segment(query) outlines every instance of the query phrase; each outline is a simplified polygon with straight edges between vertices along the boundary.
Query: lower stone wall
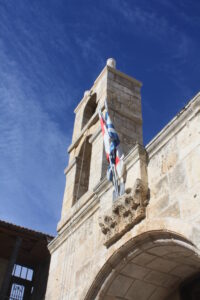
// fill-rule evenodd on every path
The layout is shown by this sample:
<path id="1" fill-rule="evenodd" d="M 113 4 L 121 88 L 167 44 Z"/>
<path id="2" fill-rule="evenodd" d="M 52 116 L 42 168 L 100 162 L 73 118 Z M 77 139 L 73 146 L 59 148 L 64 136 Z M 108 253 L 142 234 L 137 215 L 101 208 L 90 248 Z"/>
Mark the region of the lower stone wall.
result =
<path id="1" fill-rule="evenodd" d="M 110 276 L 117 266 L 113 264 L 113 260 L 123 261 L 124 250 L 133 240 L 132 248 L 145 235 L 152 241 L 153 233 L 166 234 L 171 237 L 175 235 L 188 241 L 188 244 L 193 244 L 199 263 L 200 239 L 200 169 L 199 165 L 200 157 L 200 116 L 199 112 L 200 96 L 198 95 L 196 99 L 191 102 L 186 110 L 172 121 L 147 147 L 148 163 L 145 167 L 143 155 L 133 151 L 131 156 L 127 156 L 128 166 L 126 188 L 133 187 L 137 178 L 143 179 L 146 167 L 148 177 L 149 199 L 145 217 L 128 231 L 123 232 L 122 236 L 112 244 L 104 245 L 105 241 L 99 225 L 99 218 L 104 212 L 112 207 L 112 187 L 105 182 L 100 184 L 98 191 L 94 192 L 92 197 L 79 206 L 81 202 L 77 203 L 77 209 L 73 206 L 73 212 L 68 221 L 59 232 L 58 236 L 49 246 L 51 254 L 51 262 L 46 296 L 45 300 L 97 300 L 87 291 L 95 291 L 100 285 L 104 285 L 103 277 Z M 179 300 L 176 293 L 168 299 Z M 144 242 L 141 246 L 144 251 L 147 246 Z"/>

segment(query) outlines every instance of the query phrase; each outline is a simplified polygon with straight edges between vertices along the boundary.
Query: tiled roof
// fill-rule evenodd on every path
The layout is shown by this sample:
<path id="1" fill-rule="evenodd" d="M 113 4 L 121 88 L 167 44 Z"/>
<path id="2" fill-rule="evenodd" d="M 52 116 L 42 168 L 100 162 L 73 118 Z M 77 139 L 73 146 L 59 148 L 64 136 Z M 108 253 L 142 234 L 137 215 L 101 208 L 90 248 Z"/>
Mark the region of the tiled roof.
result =
<path id="1" fill-rule="evenodd" d="M 1 220 L 0 221 L 0 228 L 10 229 L 11 230 L 19 233 L 19 232 L 31 235 L 39 238 L 39 237 L 41 238 L 42 237 L 50 239 L 50 240 L 54 238 L 55 237 L 48 234 L 33 230 L 34 229 L 30 229 L 14 224 Z"/>

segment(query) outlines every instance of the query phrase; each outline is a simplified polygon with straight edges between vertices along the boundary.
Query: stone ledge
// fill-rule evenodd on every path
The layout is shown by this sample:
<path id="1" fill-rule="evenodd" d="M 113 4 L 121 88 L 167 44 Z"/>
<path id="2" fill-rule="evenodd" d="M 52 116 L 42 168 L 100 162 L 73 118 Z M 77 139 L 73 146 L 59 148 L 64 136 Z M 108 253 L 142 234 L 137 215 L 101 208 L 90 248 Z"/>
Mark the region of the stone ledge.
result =
<path id="1" fill-rule="evenodd" d="M 177 132 L 181 130 L 185 125 L 188 120 L 190 120 L 198 114 L 200 113 L 200 93 L 199 91 L 192 99 L 162 130 L 145 146 L 146 150 L 148 154 L 149 159 L 151 159 L 171 138 L 177 134 Z"/>
<path id="2" fill-rule="evenodd" d="M 90 203 L 95 196 L 96 201 L 99 203 L 101 196 L 107 191 L 113 188 L 112 183 L 108 181 L 106 177 L 104 177 L 94 188 L 92 191 L 89 191 L 80 198 L 70 210 L 69 214 L 58 222 L 57 231 L 60 233 L 64 230 L 68 223 L 73 219 L 74 221 L 77 220 L 77 217 L 82 210 L 86 210 L 89 211 L 89 208 L 88 203 Z M 124 160 L 126 167 L 127 172 L 138 160 L 142 160 L 146 163 L 146 152 L 144 147 L 138 143 L 137 142 L 134 146 L 126 156 Z M 143 178 L 143 181 L 145 181 L 145 178 Z M 68 168 L 67 171 L 69 171 Z"/>
<path id="3" fill-rule="evenodd" d="M 104 214 L 99 217 L 99 225 L 104 236 L 104 244 L 107 248 L 111 245 L 135 225 L 145 218 L 146 214 L 146 207 L 148 203 L 148 188 L 146 183 L 142 182 L 142 179 L 137 179 L 133 188 L 134 189 L 128 189 L 125 194 L 121 196 L 113 203 L 112 207 L 107 210 Z"/>
<path id="4" fill-rule="evenodd" d="M 84 127 L 81 131 L 80 133 L 68 148 L 67 150 L 69 154 L 74 148 L 75 148 L 82 137 L 87 130 L 98 121 L 99 117 L 98 116 L 98 112 L 95 112 L 95 113 Z M 99 126 L 100 128 L 100 125 Z"/>

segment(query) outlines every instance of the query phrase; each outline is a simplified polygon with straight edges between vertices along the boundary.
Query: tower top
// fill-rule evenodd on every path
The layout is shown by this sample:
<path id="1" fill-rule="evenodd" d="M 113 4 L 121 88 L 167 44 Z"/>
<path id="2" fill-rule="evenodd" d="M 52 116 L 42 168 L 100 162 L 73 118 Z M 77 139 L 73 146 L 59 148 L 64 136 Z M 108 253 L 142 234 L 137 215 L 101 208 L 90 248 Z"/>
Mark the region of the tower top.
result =
<path id="1" fill-rule="evenodd" d="M 116 69 L 116 60 L 113 58 L 108 58 L 106 64 L 106 65 L 115 69 Z"/>

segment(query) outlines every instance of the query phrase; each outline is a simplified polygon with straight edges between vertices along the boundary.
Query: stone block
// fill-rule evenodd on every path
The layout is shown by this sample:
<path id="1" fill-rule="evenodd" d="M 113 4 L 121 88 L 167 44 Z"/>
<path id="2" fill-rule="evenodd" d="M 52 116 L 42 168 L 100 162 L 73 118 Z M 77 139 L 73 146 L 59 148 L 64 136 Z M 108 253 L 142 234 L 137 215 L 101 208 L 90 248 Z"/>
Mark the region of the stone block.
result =
<path id="1" fill-rule="evenodd" d="M 109 288 L 107 293 L 108 293 L 109 296 L 112 296 L 123 297 L 133 282 L 134 281 L 130 278 L 123 275 L 119 274 L 115 280 L 113 282 Z"/>
<path id="2" fill-rule="evenodd" d="M 146 265 L 148 268 L 153 269 L 159 271 L 160 269 L 160 271 L 168 273 L 169 272 L 174 269 L 177 265 L 177 263 L 176 262 L 165 259 L 159 257 L 153 260 L 153 261 Z"/>
<path id="3" fill-rule="evenodd" d="M 126 299 L 131 300 L 148 300 L 151 294 L 152 294 L 156 287 L 153 285 L 149 283 L 144 283 L 144 282 L 139 280 L 135 280 L 132 285 L 128 291 L 125 296 Z"/>
<path id="4" fill-rule="evenodd" d="M 173 275 L 166 274 L 158 271 L 150 271 L 152 272 L 148 273 L 144 279 L 146 281 L 152 284 L 158 285 L 165 288 L 171 287 L 177 284 L 177 283 L 180 279 L 177 277 Z"/>
<path id="5" fill-rule="evenodd" d="M 166 217 L 179 218 L 180 216 L 180 209 L 179 204 L 180 203 L 176 202 L 175 203 L 169 206 L 165 209 L 163 211 L 160 215 L 160 217 Z"/>
<path id="6" fill-rule="evenodd" d="M 160 217 L 160 213 L 164 210 L 169 206 L 169 198 L 168 194 L 167 194 L 157 198 L 152 198 L 150 204 L 147 208 L 147 217 L 149 218 L 153 218 L 153 217 L 157 218 Z"/>
<path id="7" fill-rule="evenodd" d="M 169 292 L 169 290 L 164 288 L 159 287 L 158 286 L 148 300 L 159 300 L 166 299 L 166 296 Z"/>
<path id="8" fill-rule="evenodd" d="M 168 173 L 169 179 L 169 185 L 171 194 L 172 194 L 176 191 L 179 190 L 179 191 L 184 189 L 185 190 L 187 189 L 186 184 L 186 174 L 184 166 L 184 163 L 179 163 Z"/>
<path id="9" fill-rule="evenodd" d="M 134 258 L 132 262 L 139 265 L 144 266 L 145 266 L 156 258 L 157 257 L 146 252 L 142 252 L 142 253 L 135 257 Z"/>
<path id="10" fill-rule="evenodd" d="M 188 277 L 193 274 L 196 273 L 196 269 L 195 269 L 190 266 L 183 264 L 179 265 L 177 267 L 172 270 L 171 270 L 170 274 L 172 274 L 182 278 Z"/>
<path id="11" fill-rule="evenodd" d="M 122 274 L 132 277 L 135 279 L 143 279 L 148 272 L 149 274 L 150 270 L 142 266 L 137 265 L 133 263 L 128 263 L 126 267 L 124 267 L 121 271 Z"/>

